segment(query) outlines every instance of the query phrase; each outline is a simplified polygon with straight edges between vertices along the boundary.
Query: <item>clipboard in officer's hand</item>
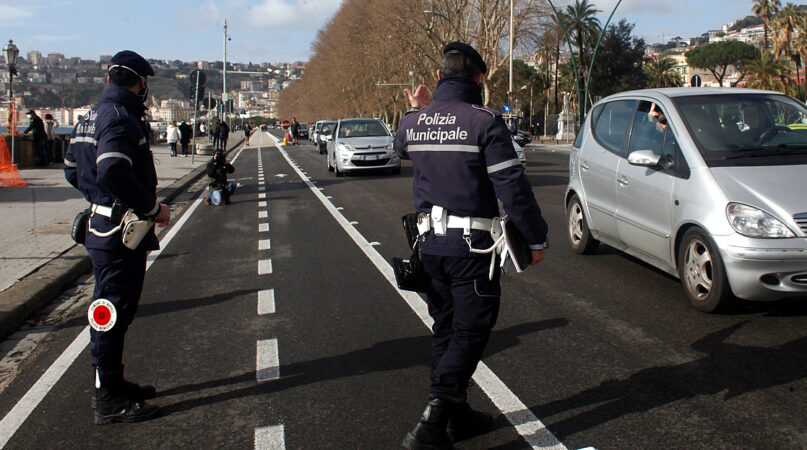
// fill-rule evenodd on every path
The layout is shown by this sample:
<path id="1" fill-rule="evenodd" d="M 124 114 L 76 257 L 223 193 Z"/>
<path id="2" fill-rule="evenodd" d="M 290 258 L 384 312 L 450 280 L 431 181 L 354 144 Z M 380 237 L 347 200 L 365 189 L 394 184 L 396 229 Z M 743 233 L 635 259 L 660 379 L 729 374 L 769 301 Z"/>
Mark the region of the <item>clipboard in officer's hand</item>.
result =
<path id="1" fill-rule="evenodd" d="M 532 262 L 532 252 L 526 239 L 519 229 L 506 216 L 501 220 L 506 254 L 502 256 L 502 266 L 506 261 L 507 256 L 511 259 L 515 268 L 518 273 L 522 272 L 528 268 Z"/>

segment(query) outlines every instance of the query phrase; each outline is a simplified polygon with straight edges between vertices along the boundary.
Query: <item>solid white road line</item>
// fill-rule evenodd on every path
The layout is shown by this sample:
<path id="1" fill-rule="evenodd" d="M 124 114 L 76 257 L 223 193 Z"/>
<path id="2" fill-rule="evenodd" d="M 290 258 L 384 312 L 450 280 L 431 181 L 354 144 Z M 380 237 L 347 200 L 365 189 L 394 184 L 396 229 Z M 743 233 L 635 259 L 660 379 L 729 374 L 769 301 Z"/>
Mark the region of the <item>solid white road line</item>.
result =
<path id="1" fill-rule="evenodd" d="M 272 264 L 271 259 L 266 259 L 268 260 L 259 260 L 258 263 L 258 273 L 259 275 L 270 274 L 272 273 Z"/>
<path id="2" fill-rule="evenodd" d="M 271 246 L 270 239 L 262 239 L 264 240 L 259 240 L 258 250 L 266 250 L 271 249 Z"/>
<path id="3" fill-rule="evenodd" d="M 0 448 L 4 447 L 13 435 L 59 380 L 80 354 L 84 351 L 89 343 L 89 326 L 85 326 L 68 347 L 15 405 L 0 422 Z M 176 223 L 160 240 L 160 249 L 150 253 L 147 262 L 146 269 L 147 271 L 161 253 L 169 244 L 189 218 L 202 202 L 203 190 L 197 198 Z"/>
<path id="4" fill-rule="evenodd" d="M 561 450 L 566 448 L 507 386 L 488 367 L 484 362 L 480 361 L 474 374 L 473 379 L 505 416 L 525 441 L 535 448 Z M 297 169 L 286 151 L 274 141 L 281 153 L 297 174 L 357 245 L 428 328 L 432 328 L 433 321 L 428 312 L 427 305 L 419 295 L 413 292 L 398 289 L 391 266 L 371 244 L 349 222 L 338 210 L 343 209 L 334 206 L 301 171 Z M 270 134 L 270 138 L 275 138 Z"/>
<path id="5" fill-rule="evenodd" d="M 254 446 L 255 450 L 285 450 L 284 425 L 280 425 L 266 426 L 255 429 L 255 439 Z"/>
<path id="6" fill-rule="evenodd" d="M 256 377 L 258 382 L 265 381 L 274 380 L 279 378 L 279 367 L 278 344 L 277 339 L 269 339 L 257 341 L 256 358 Z"/>
<path id="7" fill-rule="evenodd" d="M 259 232 L 269 232 L 269 224 L 267 223 L 260 223 L 259 226 Z"/>
<path id="8" fill-rule="evenodd" d="M 262 290 L 258 292 L 258 315 L 262 315 L 273 314 L 276 312 L 275 305 L 275 300 L 274 289 L 270 289 L 266 290 Z"/>

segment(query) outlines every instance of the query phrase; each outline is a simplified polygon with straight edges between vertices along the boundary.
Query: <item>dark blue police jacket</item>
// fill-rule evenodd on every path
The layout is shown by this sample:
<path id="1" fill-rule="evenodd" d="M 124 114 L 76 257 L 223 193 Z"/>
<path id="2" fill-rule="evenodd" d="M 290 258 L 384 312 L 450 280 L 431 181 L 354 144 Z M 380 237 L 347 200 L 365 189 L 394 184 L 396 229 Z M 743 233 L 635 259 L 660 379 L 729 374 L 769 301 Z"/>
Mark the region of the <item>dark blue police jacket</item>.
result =
<path id="1" fill-rule="evenodd" d="M 414 200 L 417 211 L 429 213 L 433 205 L 443 206 L 449 214 L 457 216 L 491 218 L 500 216 L 497 198 L 501 201 L 505 212 L 531 245 L 545 244 L 547 239 L 547 225 L 542 216 L 529 182 L 512 145 L 512 136 L 499 113 L 482 106 L 481 89 L 476 83 L 462 78 L 446 78 L 439 81 L 432 103 L 418 111 L 407 114 L 402 118 L 394 143 L 394 149 L 403 159 L 411 159 L 414 169 Z M 474 256 L 463 238 L 461 229 L 448 229 L 446 235 L 441 237 L 429 232 L 421 246 L 422 253 L 447 256 Z M 488 232 L 474 230 L 471 237 L 474 248 L 481 249 L 488 248 L 493 242 Z"/>
<path id="2" fill-rule="evenodd" d="M 98 103 L 79 121 L 72 133 L 69 147 L 65 156 L 65 175 L 69 183 L 81 191 L 88 202 L 104 206 L 112 206 L 116 199 L 142 217 L 156 214 L 160 207 L 156 194 L 157 178 L 152 155 L 145 132 L 144 124 L 140 119 L 145 111 L 145 106 L 136 94 L 120 86 L 110 83 L 103 92 Z M 120 231 L 107 237 L 101 237 L 89 230 L 86 234 L 86 248 L 130 251 L 122 244 Z M 90 219 L 90 228 L 101 234 L 119 225 L 99 214 L 94 214 Z M 160 246 L 152 227 L 137 249 L 156 250 Z"/>

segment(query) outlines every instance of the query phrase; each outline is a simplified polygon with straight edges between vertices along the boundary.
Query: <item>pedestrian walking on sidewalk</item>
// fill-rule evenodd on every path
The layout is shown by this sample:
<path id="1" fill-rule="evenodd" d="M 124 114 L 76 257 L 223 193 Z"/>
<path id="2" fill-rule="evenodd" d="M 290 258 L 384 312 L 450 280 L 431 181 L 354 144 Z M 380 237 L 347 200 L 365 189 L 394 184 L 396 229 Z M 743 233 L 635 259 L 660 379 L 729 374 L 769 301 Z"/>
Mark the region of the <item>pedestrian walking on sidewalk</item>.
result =
<path id="1" fill-rule="evenodd" d="M 427 219 L 418 239 L 422 264 L 431 281 L 427 293 L 429 315 L 434 319 L 431 358 L 431 383 L 426 408 L 417 424 L 405 437 L 403 446 L 410 449 L 451 449 L 452 443 L 489 430 L 493 424 L 491 415 L 473 410 L 467 401 L 468 383 L 479 362 L 499 313 L 501 290 L 499 257 L 496 252 L 483 254 L 472 251 L 493 248 L 500 200 L 513 225 L 526 237 L 532 251 L 532 265 L 544 259 L 548 227 L 542 216 L 528 180 L 513 147 L 511 134 L 499 112 L 483 107 L 480 83 L 487 70 L 485 62 L 474 48 L 464 43 L 452 42 L 444 47 L 441 67 L 437 72 L 438 82 L 433 101 L 426 87 L 421 84 L 414 93 L 405 90 L 412 108 L 401 120 L 394 142 L 394 149 L 403 159 L 411 159 L 414 170 L 413 187 L 416 211 Z M 431 125 L 439 120 L 451 123 L 452 133 L 436 133 Z"/>
<path id="2" fill-rule="evenodd" d="M 154 417 L 160 409 L 144 401 L 157 395 L 154 386 L 134 384 L 124 378 L 123 352 L 125 335 L 135 316 L 144 282 L 147 253 L 160 247 L 151 222 L 142 224 L 148 227 L 140 243 L 124 245 L 120 228 L 123 217 L 129 211 L 162 227 L 167 226 L 171 218 L 168 206 L 159 202 L 156 195 L 157 177 L 147 135 L 144 103 L 148 97 L 148 76 L 154 76 L 154 70 L 143 57 L 132 51 L 121 51 L 112 57 L 108 73 L 108 83 L 98 102 L 74 128 L 65 159 L 65 175 L 70 184 L 80 190 L 92 205 L 84 244 L 92 261 L 95 283 L 93 308 L 109 308 L 117 315 L 116 321 L 95 321 L 94 314 L 91 319 L 90 346 L 95 384 L 93 399 L 96 425 L 120 422 L 139 422 Z"/>
<path id="3" fill-rule="evenodd" d="M 193 136 L 193 129 L 186 121 L 182 121 L 179 126 L 180 138 L 180 142 L 182 150 L 182 155 L 187 158 L 189 144 Z"/>
<path id="4" fill-rule="evenodd" d="M 220 120 L 216 117 L 214 117 L 211 123 L 210 127 L 210 131 L 213 142 L 213 146 L 214 150 L 219 149 L 219 142 Z"/>
<path id="5" fill-rule="evenodd" d="M 227 146 L 227 141 L 230 133 L 230 129 L 226 121 L 222 121 L 219 125 L 219 150 L 226 152 Z"/>
<path id="6" fill-rule="evenodd" d="M 175 121 L 173 121 L 168 124 L 166 131 L 166 139 L 170 149 L 170 156 L 174 158 L 177 154 L 177 143 L 179 142 L 181 135 L 179 130 Z"/>
<path id="7" fill-rule="evenodd" d="M 295 116 L 293 119 L 290 126 L 290 131 L 293 143 L 293 145 L 298 145 L 298 143 L 299 129 L 300 125 Z"/>
<path id="8" fill-rule="evenodd" d="M 47 152 L 52 155 L 55 148 L 55 130 L 60 124 L 54 119 L 53 115 L 48 113 L 49 114 L 45 114 L 45 119 L 44 123 L 46 136 L 47 146 Z"/>
<path id="9" fill-rule="evenodd" d="M 50 164 L 50 153 L 47 147 L 47 135 L 43 120 L 39 117 L 33 109 L 29 109 L 26 114 L 29 119 L 29 124 L 24 133 L 32 133 L 33 144 L 35 149 L 41 158 L 41 162 L 40 165 L 47 166 Z"/>

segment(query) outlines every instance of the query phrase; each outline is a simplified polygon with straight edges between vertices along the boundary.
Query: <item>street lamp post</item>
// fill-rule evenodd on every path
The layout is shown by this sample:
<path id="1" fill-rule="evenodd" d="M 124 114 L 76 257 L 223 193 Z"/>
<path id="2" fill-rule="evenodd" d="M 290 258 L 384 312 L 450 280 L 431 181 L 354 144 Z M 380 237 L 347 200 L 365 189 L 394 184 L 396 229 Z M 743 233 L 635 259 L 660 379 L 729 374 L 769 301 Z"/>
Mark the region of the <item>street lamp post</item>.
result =
<path id="1" fill-rule="evenodd" d="M 222 79 L 223 84 L 222 87 L 222 118 L 226 120 L 226 114 L 225 110 L 227 103 L 228 98 L 227 94 L 226 83 L 226 75 L 227 71 L 226 67 L 227 63 L 227 42 L 231 39 L 227 32 L 228 28 L 227 21 L 225 18 L 223 27 L 224 31 L 224 35 L 223 39 L 224 45 L 223 63 L 222 74 L 223 74 Z"/>
<path id="2" fill-rule="evenodd" d="M 3 53 L 8 67 L 9 75 L 9 117 L 10 119 L 9 130 L 11 138 L 11 163 L 13 166 L 15 159 L 15 146 L 16 124 L 17 121 L 15 103 L 13 95 L 13 77 L 17 72 L 15 67 L 19 53 L 19 49 L 14 45 L 12 40 L 11 39 L 3 48 Z"/>

